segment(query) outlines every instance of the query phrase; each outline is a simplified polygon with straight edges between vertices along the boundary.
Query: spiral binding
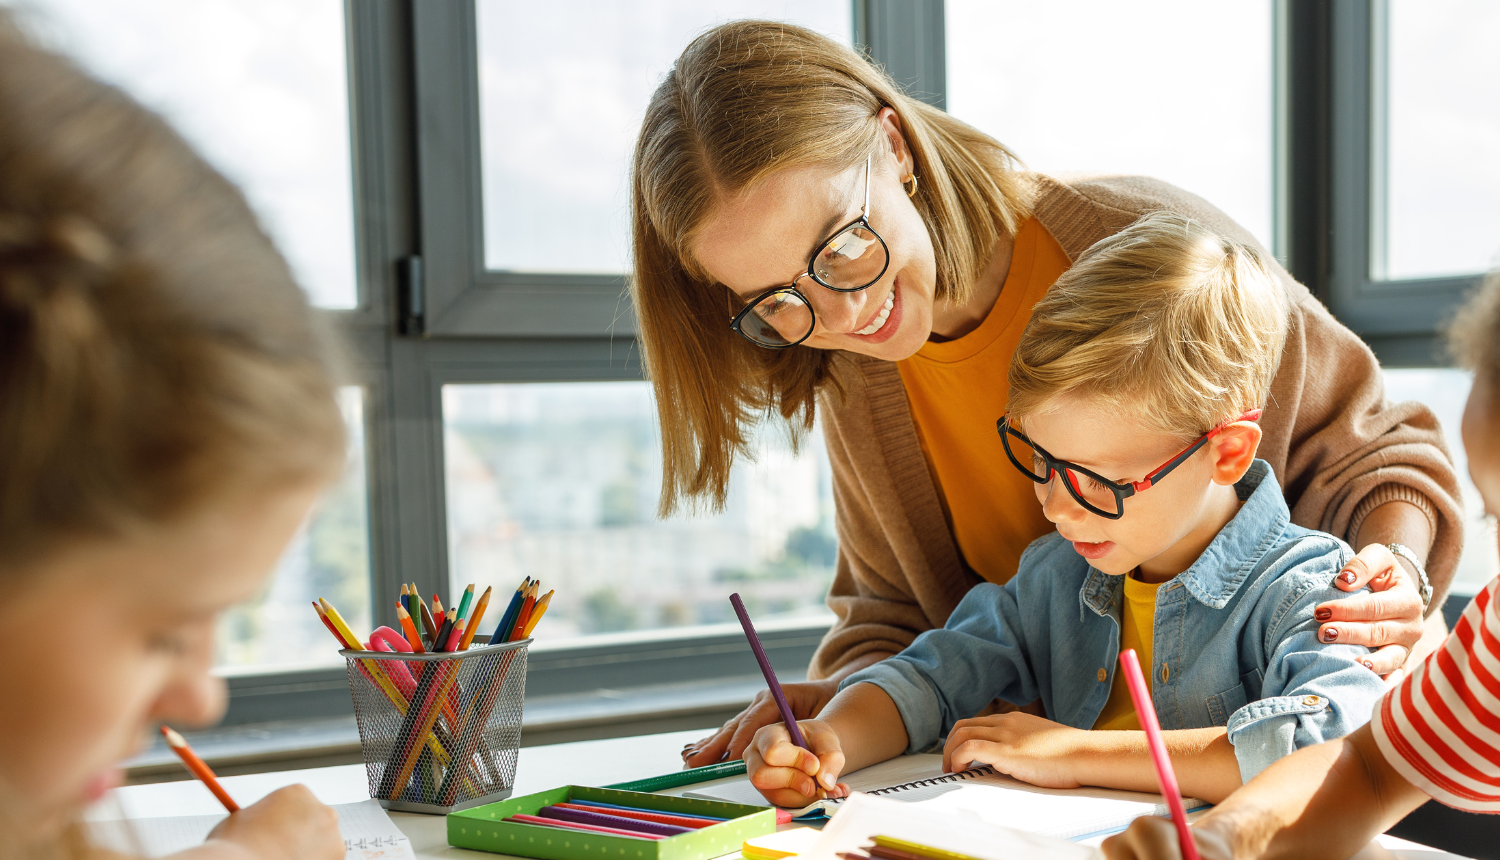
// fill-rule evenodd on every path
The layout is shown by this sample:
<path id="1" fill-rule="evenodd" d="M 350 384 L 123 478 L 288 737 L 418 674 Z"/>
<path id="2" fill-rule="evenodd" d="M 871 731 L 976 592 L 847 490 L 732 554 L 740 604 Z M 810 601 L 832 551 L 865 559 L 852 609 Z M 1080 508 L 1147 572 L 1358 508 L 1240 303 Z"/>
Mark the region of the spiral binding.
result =
<path id="1" fill-rule="evenodd" d="M 967 780 L 983 776 L 997 775 L 993 765 L 983 765 L 979 767 L 937 777 L 905 783 L 871 791 L 865 793 L 872 795 L 896 794 L 904 791 Z M 827 799 L 828 803 L 842 803 L 847 797 Z"/>

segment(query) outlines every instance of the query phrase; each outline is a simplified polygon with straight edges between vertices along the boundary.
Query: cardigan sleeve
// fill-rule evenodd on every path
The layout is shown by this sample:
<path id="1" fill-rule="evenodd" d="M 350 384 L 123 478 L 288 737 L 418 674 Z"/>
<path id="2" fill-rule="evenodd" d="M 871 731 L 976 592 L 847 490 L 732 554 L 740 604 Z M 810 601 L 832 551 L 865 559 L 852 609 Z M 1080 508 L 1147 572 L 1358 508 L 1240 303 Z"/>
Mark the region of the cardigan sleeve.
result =
<path id="1" fill-rule="evenodd" d="M 1420 509 L 1434 528 L 1426 567 L 1434 589 L 1433 607 L 1439 607 L 1455 571 L 1462 546 L 1462 509 L 1457 475 L 1436 416 L 1426 406 L 1416 402 L 1392 403 L 1385 396 L 1380 365 L 1371 350 L 1277 262 L 1272 261 L 1273 272 L 1287 291 L 1292 305 L 1287 341 L 1261 422 L 1264 434 L 1260 452 L 1281 478 L 1294 523 L 1328 532 L 1355 544 L 1359 527 L 1368 513 L 1385 502 L 1406 501 Z M 1205 200 L 1161 181 L 1142 177 L 1040 178 L 1048 202 L 1037 209 L 1071 257 L 1147 213 L 1167 209 L 1192 217 L 1228 238 L 1260 248 L 1254 236 Z"/>

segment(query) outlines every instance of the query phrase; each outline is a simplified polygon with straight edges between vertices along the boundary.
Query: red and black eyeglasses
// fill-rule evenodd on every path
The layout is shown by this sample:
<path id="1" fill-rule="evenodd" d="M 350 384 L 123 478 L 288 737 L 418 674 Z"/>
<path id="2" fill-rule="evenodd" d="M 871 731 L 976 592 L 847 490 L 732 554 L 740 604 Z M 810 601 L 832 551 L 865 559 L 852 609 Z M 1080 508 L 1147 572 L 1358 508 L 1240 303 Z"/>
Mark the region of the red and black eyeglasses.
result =
<path id="1" fill-rule="evenodd" d="M 1022 473 L 1038 484 L 1047 484 L 1055 473 L 1064 476 L 1063 485 L 1074 499 L 1089 512 L 1111 519 L 1123 517 L 1123 500 L 1155 485 L 1225 428 L 1240 421 L 1255 421 L 1261 417 L 1263 409 L 1253 409 L 1217 425 L 1181 452 L 1145 476 L 1141 481 L 1117 483 L 1076 464 L 1056 458 L 1028 438 L 1011 424 L 1008 416 L 1002 417 L 996 424 L 1008 458 Z"/>

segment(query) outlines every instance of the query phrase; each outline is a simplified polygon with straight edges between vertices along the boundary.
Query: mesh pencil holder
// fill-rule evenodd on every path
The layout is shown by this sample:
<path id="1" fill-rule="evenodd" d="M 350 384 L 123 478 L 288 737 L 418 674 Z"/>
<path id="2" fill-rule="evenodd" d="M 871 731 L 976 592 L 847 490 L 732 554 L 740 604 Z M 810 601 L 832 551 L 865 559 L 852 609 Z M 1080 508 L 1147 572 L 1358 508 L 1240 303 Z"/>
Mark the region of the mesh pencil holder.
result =
<path id="1" fill-rule="evenodd" d="M 521 730 L 529 640 L 476 647 L 460 652 L 417 654 L 344 650 L 347 670 L 371 796 L 389 810 L 442 814 L 507 798 L 513 789 Z"/>

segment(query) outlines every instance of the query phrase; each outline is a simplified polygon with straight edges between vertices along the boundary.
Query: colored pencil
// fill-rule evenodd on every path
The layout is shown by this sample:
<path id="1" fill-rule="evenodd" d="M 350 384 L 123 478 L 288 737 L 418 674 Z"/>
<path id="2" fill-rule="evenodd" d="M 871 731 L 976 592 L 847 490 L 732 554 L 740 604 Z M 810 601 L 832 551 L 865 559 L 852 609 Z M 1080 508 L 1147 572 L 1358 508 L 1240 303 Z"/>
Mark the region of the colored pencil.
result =
<path id="1" fill-rule="evenodd" d="M 426 603 L 416 594 L 412 594 L 412 601 L 418 608 L 418 612 L 413 616 L 414 622 L 419 615 L 422 622 L 422 627 L 429 642 L 436 636 L 439 624 L 431 613 Z M 429 646 L 429 650 L 436 650 L 436 649 Z"/>
<path id="2" fill-rule="evenodd" d="M 536 600 L 536 593 L 539 589 L 539 581 L 534 581 L 527 593 L 513 623 L 506 641 L 518 641 L 526 623 L 529 619 L 535 606 Z"/>
<path id="3" fill-rule="evenodd" d="M 471 583 L 467 586 L 462 595 L 458 608 L 458 620 L 467 620 L 468 616 L 468 612 L 472 605 L 474 599 L 475 585 Z"/>
<path id="4" fill-rule="evenodd" d="M 447 642 L 455 621 L 456 610 L 450 610 L 443 616 L 444 620 L 438 631 L 437 635 L 434 638 L 433 651 L 437 652 L 446 651 L 444 644 Z"/>
<path id="5" fill-rule="evenodd" d="M 397 612 L 398 620 L 408 641 L 411 645 L 415 653 L 425 653 L 425 649 L 420 635 L 413 623 L 411 616 L 404 607 L 398 606 Z"/>
<path id="6" fill-rule="evenodd" d="M 918 843 L 886 836 L 876 835 L 871 838 L 876 845 L 865 849 L 873 856 L 883 857 L 887 860 L 977 860 L 971 856 Z"/>
<path id="7" fill-rule="evenodd" d="M 331 603 L 320 597 L 318 600 L 324 611 L 326 616 L 339 631 L 348 643 L 350 648 L 354 650 L 363 650 L 360 638 L 354 633 Z"/>
<path id="8" fill-rule="evenodd" d="M 1166 800 L 1179 836 L 1180 848 L 1184 860 L 1200 860 L 1189 826 L 1176 778 L 1167 751 L 1148 688 L 1135 649 L 1125 649 L 1118 655 L 1138 718 L 1146 736 L 1162 794 Z"/>
<path id="9" fill-rule="evenodd" d="M 805 739 L 753 626 L 743 602 L 738 593 L 734 593 L 729 598 L 773 697 L 777 705 L 792 741 L 801 748 L 808 749 L 808 745 Z"/>
<path id="10" fill-rule="evenodd" d="M 692 829 L 699 829 L 711 826 L 719 822 L 703 819 L 684 818 L 664 813 L 618 807 L 606 809 L 565 802 L 553 805 L 558 808 L 587 812 L 596 812 L 615 816 Z"/>
<path id="11" fill-rule="evenodd" d="M 432 600 L 432 612 L 435 619 L 444 617 L 446 613 L 438 594 L 434 592 Z"/>
<path id="12" fill-rule="evenodd" d="M 662 836 L 672 836 L 692 832 L 693 828 L 682 827 L 652 822 L 592 811 L 574 810 L 553 806 L 547 806 L 538 811 L 537 815 L 541 817 L 578 823 L 587 824 Z"/>
<path id="13" fill-rule="evenodd" d="M 510 625 L 524 600 L 524 593 L 531 581 L 528 576 L 516 590 L 490 637 L 489 644 L 494 644 L 508 641 Z"/>
<path id="14" fill-rule="evenodd" d="M 530 639 L 534 630 L 549 606 L 554 591 L 550 591 L 539 600 L 538 600 L 532 610 L 531 614 L 519 639 Z"/>
<path id="15" fill-rule="evenodd" d="M 658 810 L 652 810 L 603 802 L 576 799 L 569 801 L 565 805 L 579 806 L 609 810 L 625 810 L 658 814 L 665 814 Z M 715 823 L 731 820 L 727 818 L 676 812 L 672 812 L 670 816 L 684 819 Z"/>
<path id="16" fill-rule="evenodd" d="M 475 605 L 473 611 L 472 617 L 469 621 L 459 645 L 459 650 L 468 650 L 478 630 L 491 598 L 492 588 L 488 586 Z"/>
<path id="17" fill-rule="evenodd" d="M 596 826 L 539 817 L 531 815 L 517 814 L 503 820 L 507 821 L 563 829 L 600 833 L 609 835 L 650 840 L 659 840 L 666 837 L 605 827 Z"/>
<path id="18" fill-rule="evenodd" d="M 460 650 L 458 646 L 462 640 L 466 625 L 465 621 L 460 618 L 455 618 L 455 622 L 449 634 L 443 650 L 447 652 L 452 652 Z M 450 610 L 450 614 L 454 614 L 454 610 Z"/>
<path id="19" fill-rule="evenodd" d="M 312 604 L 321 621 L 343 648 L 347 650 L 350 646 L 343 636 L 331 622 L 322 608 L 315 600 Z"/>
<path id="20" fill-rule="evenodd" d="M 219 782 L 211 769 L 191 748 L 185 739 L 178 733 L 164 725 L 159 728 L 168 745 L 181 760 L 190 772 L 203 783 L 217 798 L 229 813 L 239 812 L 240 807 L 228 794 Z"/>

